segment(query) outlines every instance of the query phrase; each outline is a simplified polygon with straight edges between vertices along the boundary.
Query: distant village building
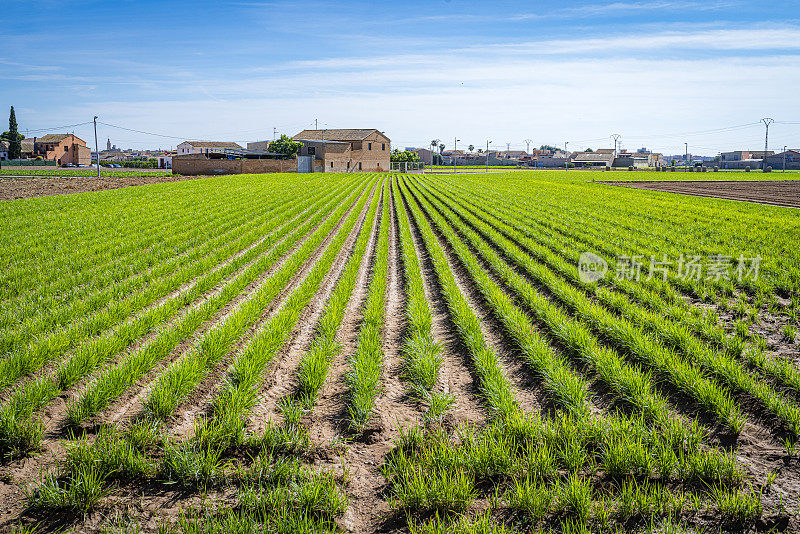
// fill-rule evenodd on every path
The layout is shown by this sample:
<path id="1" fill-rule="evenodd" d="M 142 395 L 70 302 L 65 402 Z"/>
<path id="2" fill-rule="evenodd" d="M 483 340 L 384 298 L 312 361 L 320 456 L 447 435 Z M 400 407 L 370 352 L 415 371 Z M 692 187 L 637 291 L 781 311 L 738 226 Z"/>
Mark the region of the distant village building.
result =
<path id="1" fill-rule="evenodd" d="M 612 167 L 615 158 L 613 149 L 598 149 L 597 151 L 591 152 L 574 152 L 568 161 L 578 167 Z"/>
<path id="2" fill-rule="evenodd" d="M 309 172 L 317 171 L 328 172 L 355 172 L 362 171 L 381 172 L 390 170 L 391 141 L 384 133 L 376 129 L 327 129 L 323 130 L 304 130 L 293 136 L 293 140 L 300 142 L 303 146 L 298 155 L 298 170 Z"/>
<path id="3" fill-rule="evenodd" d="M 240 151 L 245 150 L 238 143 L 232 142 L 206 141 L 185 141 L 177 145 L 177 155 L 196 154 L 213 154 L 211 153 L 224 154 L 230 152 Z"/>
<path id="4" fill-rule="evenodd" d="M 156 156 L 157 161 L 157 165 L 159 169 L 172 169 L 172 160 L 173 156 L 177 155 L 177 151 L 168 151 L 163 153 Z"/>
<path id="5" fill-rule="evenodd" d="M 8 155 L 9 145 L 8 143 L 4 141 L 0 141 L 0 160 L 6 160 L 8 159 Z"/>
<path id="6" fill-rule="evenodd" d="M 766 157 L 766 164 L 776 170 L 784 169 L 784 165 L 787 170 L 796 170 L 800 169 L 800 149 L 789 149 L 784 152 L 775 153 Z"/>
<path id="7" fill-rule="evenodd" d="M 662 165 L 662 160 L 661 162 L 662 153 L 642 152 L 641 150 L 634 153 L 624 152 L 618 152 L 613 164 L 616 167 L 626 167 L 645 168 L 658 167 Z"/>
<path id="8" fill-rule="evenodd" d="M 271 141 L 259 141 L 255 142 L 247 142 L 247 150 L 253 151 L 266 152 L 268 151 Z"/>
<path id="9" fill-rule="evenodd" d="M 431 150 L 423 148 L 414 148 L 409 151 L 416 153 L 419 157 L 420 161 L 426 165 L 433 165 L 433 160 L 434 154 Z"/>
<path id="10" fill-rule="evenodd" d="M 497 154 L 498 159 L 511 160 L 520 160 L 525 158 L 530 155 L 525 151 L 519 150 L 508 150 L 506 151 L 501 151 Z"/>
<path id="11" fill-rule="evenodd" d="M 722 152 L 720 155 L 720 161 L 723 162 L 739 161 L 763 159 L 764 155 L 764 151 L 759 151 L 737 150 L 739 151 Z M 767 156 L 774 155 L 774 151 L 766 151 Z"/>

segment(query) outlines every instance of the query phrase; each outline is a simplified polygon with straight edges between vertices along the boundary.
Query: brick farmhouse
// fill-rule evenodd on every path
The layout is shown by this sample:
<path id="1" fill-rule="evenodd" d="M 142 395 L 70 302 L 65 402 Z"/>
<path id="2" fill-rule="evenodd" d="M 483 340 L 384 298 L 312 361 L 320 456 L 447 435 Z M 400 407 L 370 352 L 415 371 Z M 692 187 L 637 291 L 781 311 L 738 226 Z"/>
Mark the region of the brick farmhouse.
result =
<path id="1" fill-rule="evenodd" d="M 24 154 L 27 148 L 29 157 L 37 157 L 41 156 L 44 160 L 56 161 L 58 165 L 65 165 L 69 164 L 78 165 L 91 165 L 91 150 L 86 146 L 86 142 L 73 134 L 48 134 L 40 138 L 27 139 L 22 142 Z"/>
<path id="2" fill-rule="evenodd" d="M 391 148 L 390 139 L 382 132 L 376 129 L 328 129 L 324 130 L 304 130 L 292 137 L 303 145 L 298 157 L 310 157 L 314 159 L 313 170 L 325 172 L 356 172 L 360 171 L 383 172 L 390 170 L 390 158 Z"/>

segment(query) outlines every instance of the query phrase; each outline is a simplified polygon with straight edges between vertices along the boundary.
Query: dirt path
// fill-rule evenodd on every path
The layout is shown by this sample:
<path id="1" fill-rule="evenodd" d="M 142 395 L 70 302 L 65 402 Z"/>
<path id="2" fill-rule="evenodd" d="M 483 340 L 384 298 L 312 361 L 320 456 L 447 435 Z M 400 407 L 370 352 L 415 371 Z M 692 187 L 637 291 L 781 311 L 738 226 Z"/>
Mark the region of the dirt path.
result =
<path id="1" fill-rule="evenodd" d="M 800 181 L 653 181 L 629 182 L 601 182 L 606 184 L 624 187 L 715 198 L 750 202 L 778 206 L 800 208 Z"/>
<path id="2" fill-rule="evenodd" d="M 187 176 L 164 174 L 163 176 L 149 177 L 136 176 L 118 177 L 103 177 L 99 179 L 95 176 L 91 177 L 76 176 L 72 177 L 56 176 L 44 178 L 38 177 L 0 177 L 0 201 L 37 197 L 117 189 L 127 187 L 207 178 L 203 176 Z"/>

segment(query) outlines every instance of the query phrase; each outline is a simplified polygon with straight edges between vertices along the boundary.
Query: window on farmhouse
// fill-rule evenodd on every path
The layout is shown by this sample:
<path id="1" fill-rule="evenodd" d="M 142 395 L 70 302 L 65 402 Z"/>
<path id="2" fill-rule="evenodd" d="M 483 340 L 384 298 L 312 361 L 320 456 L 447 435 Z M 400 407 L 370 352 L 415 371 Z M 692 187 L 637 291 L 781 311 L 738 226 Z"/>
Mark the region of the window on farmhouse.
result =
<path id="1" fill-rule="evenodd" d="M 384 142 L 382 145 L 382 151 L 385 151 L 386 150 L 386 146 Z"/>
<path id="2" fill-rule="evenodd" d="M 308 155 L 311 156 L 315 155 L 315 148 L 317 147 L 308 147 Z"/>
<path id="3" fill-rule="evenodd" d="M 68 146 L 64 146 L 64 152 L 68 152 L 69 148 Z"/>
<path id="4" fill-rule="evenodd" d="M 358 165 L 359 170 L 362 170 L 362 164 L 360 161 Z"/>
<path id="5" fill-rule="evenodd" d="M 371 150 L 372 148 L 372 143 L 368 143 L 368 150 Z"/>

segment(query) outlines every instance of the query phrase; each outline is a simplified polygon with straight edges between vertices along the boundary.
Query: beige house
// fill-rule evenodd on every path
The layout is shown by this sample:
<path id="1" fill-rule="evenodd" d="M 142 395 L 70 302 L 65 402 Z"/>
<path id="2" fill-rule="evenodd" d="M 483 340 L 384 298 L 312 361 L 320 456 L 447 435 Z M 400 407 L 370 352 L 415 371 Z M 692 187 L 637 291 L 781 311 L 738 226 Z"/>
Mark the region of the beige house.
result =
<path id="1" fill-rule="evenodd" d="M 293 136 L 293 140 L 304 144 L 298 156 L 314 162 L 309 170 L 325 172 L 381 172 L 390 170 L 390 156 L 391 150 L 390 139 L 382 132 L 376 129 L 327 129 L 325 130 L 305 130 Z"/>

